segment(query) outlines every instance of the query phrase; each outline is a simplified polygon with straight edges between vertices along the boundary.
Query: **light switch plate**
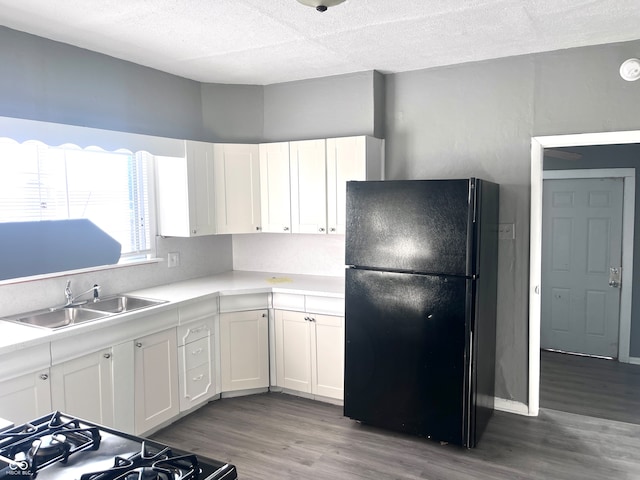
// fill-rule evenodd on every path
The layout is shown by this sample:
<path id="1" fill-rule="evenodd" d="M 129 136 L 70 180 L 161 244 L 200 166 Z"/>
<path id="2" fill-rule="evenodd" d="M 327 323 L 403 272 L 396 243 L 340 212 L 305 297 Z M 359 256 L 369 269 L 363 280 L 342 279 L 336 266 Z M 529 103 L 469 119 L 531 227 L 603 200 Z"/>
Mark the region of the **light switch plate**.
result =
<path id="1" fill-rule="evenodd" d="M 180 257 L 179 252 L 170 252 L 169 254 L 168 252 L 167 262 L 168 268 L 172 268 L 176 267 L 180 265 Z"/>
<path id="2" fill-rule="evenodd" d="M 499 226 L 499 240 L 511 240 L 515 239 L 515 227 L 513 223 L 500 223 Z"/>

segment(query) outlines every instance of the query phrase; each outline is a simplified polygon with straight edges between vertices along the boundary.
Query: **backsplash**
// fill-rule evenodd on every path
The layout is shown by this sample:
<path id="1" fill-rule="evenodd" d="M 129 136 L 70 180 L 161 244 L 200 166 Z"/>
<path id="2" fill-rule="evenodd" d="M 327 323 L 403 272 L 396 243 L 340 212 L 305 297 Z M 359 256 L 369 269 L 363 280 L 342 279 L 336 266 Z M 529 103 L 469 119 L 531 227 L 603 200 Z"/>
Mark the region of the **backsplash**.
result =
<path id="1" fill-rule="evenodd" d="M 157 257 L 163 260 L 160 262 L 108 269 L 72 275 L 62 275 L 51 278 L 0 285 L 0 317 L 65 304 L 64 288 L 67 280 L 72 280 L 71 290 L 77 294 L 86 290 L 96 283 L 101 286 L 101 296 L 107 296 L 204 276 L 231 270 L 232 266 L 231 235 L 218 235 L 183 239 L 179 238 L 157 238 Z M 178 252 L 180 257 L 179 267 L 171 268 L 167 266 L 167 252 Z"/>
<path id="2" fill-rule="evenodd" d="M 233 269 L 237 270 L 333 276 L 344 276 L 345 242 L 345 235 L 286 234 L 278 233 L 263 233 L 259 234 L 233 235 Z"/>

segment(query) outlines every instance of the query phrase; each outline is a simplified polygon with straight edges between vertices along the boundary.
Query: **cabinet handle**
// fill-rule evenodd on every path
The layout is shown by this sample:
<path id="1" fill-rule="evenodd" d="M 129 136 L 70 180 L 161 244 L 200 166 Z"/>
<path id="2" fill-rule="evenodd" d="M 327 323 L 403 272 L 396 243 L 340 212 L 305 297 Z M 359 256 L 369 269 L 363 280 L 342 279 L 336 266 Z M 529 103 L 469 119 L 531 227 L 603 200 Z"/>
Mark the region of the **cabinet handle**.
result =
<path id="1" fill-rule="evenodd" d="M 193 231 L 192 229 L 192 234 L 196 234 L 197 232 L 198 231 L 194 229 Z"/>
<path id="2" fill-rule="evenodd" d="M 325 232 L 325 228 L 324 227 L 320 227 L 319 230 L 319 232 Z"/>
<path id="3" fill-rule="evenodd" d="M 194 381 L 201 381 L 204 377 L 204 375 L 202 374 L 198 375 L 197 377 L 193 377 L 192 380 L 192 381 L 196 382 Z"/>
<path id="4" fill-rule="evenodd" d="M 309 321 L 312 322 L 316 323 L 314 322 L 316 322 L 315 318 L 311 317 L 309 317 Z"/>
<path id="5" fill-rule="evenodd" d="M 285 231 L 289 231 L 289 227 L 285 226 L 283 230 Z"/>
<path id="6" fill-rule="evenodd" d="M 330 232 L 336 232 L 336 228 L 335 227 L 331 227 L 333 228 L 330 228 Z"/>
<path id="7" fill-rule="evenodd" d="M 266 315 L 268 314 L 264 313 L 261 315 L 263 319 L 264 318 L 268 316 Z"/>
<path id="8" fill-rule="evenodd" d="M 49 377 L 49 375 L 45 373 L 43 373 L 39 375 L 39 378 L 42 380 L 47 380 Z"/>
<path id="9" fill-rule="evenodd" d="M 103 356 L 106 359 L 110 359 L 111 357 L 111 353 L 104 353 Z"/>
<path id="10" fill-rule="evenodd" d="M 143 346 L 141 342 L 136 342 L 136 347 L 141 348 Z"/>
<path id="11" fill-rule="evenodd" d="M 256 227 L 256 231 L 260 231 L 261 227 L 257 226 Z"/>
<path id="12" fill-rule="evenodd" d="M 201 354 L 199 353 L 202 353 L 203 349 L 201 348 L 199 348 L 195 350 L 190 353 L 194 356 Z"/>

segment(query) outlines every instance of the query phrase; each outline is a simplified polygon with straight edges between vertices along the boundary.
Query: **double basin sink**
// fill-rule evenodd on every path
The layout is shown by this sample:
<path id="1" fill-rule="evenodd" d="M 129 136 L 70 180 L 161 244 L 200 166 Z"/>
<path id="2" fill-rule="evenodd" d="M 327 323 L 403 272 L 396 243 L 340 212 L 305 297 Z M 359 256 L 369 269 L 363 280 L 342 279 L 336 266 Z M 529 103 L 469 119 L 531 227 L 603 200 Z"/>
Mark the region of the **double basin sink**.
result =
<path id="1" fill-rule="evenodd" d="M 126 295 L 109 296 L 95 302 L 89 301 L 85 303 L 50 309 L 45 309 L 5 318 L 3 319 L 17 323 L 54 330 L 104 318 L 111 316 L 154 306 L 167 302 L 163 300 L 158 300 Z"/>

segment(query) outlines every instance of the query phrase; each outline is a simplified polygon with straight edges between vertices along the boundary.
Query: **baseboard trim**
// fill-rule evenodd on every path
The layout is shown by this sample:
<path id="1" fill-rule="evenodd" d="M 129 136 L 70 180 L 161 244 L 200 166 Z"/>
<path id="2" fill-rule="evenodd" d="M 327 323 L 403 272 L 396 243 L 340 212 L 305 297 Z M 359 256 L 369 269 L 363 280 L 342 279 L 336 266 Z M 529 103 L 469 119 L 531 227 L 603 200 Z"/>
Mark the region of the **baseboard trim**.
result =
<path id="1" fill-rule="evenodd" d="M 527 404 L 520 402 L 512 400 L 495 397 L 494 400 L 494 409 L 496 410 L 522 415 L 529 416 L 529 409 Z"/>
<path id="2" fill-rule="evenodd" d="M 629 357 L 629 361 L 628 363 L 636 365 L 640 365 L 640 357 Z"/>

